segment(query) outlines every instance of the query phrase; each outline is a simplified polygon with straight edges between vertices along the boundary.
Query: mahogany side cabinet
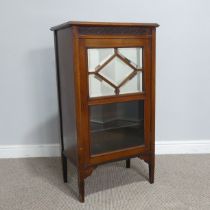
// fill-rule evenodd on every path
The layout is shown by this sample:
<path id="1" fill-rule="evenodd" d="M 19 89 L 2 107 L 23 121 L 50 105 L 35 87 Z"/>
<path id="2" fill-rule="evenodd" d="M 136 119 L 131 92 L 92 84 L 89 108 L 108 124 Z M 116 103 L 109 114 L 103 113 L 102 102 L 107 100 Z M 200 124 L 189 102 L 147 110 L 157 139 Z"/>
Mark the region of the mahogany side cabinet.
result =
<path id="1" fill-rule="evenodd" d="M 64 182 L 67 182 L 67 160 L 74 164 L 77 170 L 79 195 L 79 200 L 84 203 L 84 190 L 85 178 L 89 176 L 98 165 L 113 161 L 126 160 L 126 168 L 130 168 L 130 162 L 131 158 L 137 157 L 144 160 L 149 165 L 149 182 L 154 183 L 155 153 L 155 65 L 156 31 L 158 24 L 146 23 L 116 23 L 94 22 L 82 22 L 72 21 L 50 28 L 54 33 L 58 95 L 61 138 L 61 153 Z"/>

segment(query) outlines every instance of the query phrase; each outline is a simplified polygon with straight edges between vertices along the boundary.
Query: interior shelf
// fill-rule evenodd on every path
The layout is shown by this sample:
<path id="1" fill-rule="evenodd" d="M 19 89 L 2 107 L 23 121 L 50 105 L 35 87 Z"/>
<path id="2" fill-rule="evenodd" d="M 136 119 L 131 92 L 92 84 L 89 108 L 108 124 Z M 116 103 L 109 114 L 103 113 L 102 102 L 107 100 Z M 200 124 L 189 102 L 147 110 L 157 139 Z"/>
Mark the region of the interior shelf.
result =
<path id="1" fill-rule="evenodd" d="M 144 144 L 144 130 L 143 121 L 136 121 L 124 120 L 118 119 L 120 120 L 115 120 L 104 123 L 101 123 L 91 122 L 91 154 L 94 155 L 107 152 L 124 149 L 131 147 L 140 146 Z"/>
<path id="2" fill-rule="evenodd" d="M 115 129 L 127 127 L 137 126 L 141 123 L 143 123 L 143 122 L 127 120 L 123 119 L 119 119 L 115 120 L 112 120 L 105 123 L 97 122 L 92 121 L 91 124 L 91 132 L 96 132 L 108 130 L 113 129 Z"/>

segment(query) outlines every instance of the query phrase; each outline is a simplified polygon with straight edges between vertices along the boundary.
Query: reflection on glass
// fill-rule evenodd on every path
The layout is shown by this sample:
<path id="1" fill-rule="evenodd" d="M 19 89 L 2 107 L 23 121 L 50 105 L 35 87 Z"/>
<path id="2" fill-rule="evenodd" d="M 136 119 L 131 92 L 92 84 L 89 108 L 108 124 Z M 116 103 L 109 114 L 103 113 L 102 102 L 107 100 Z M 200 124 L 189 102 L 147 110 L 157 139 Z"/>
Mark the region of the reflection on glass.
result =
<path id="1" fill-rule="evenodd" d="M 133 69 L 132 69 L 121 60 L 120 59 L 116 57 L 103 68 L 100 72 L 100 74 L 117 86 L 118 85 L 130 74 L 133 72 Z"/>
<path id="2" fill-rule="evenodd" d="M 88 60 L 89 82 L 89 97 L 102 96 L 130 93 L 142 92 L 143 90 L 142 84 L 143 78 L 142 79 L 143 61 L 143 49 L 140 47 L 136 48 L 100 48 L 88 49 Z"/>
<path id="3" fill-rule="evenodd" d="M 144 145 L 144 101 L 131 101 L 129 102 L 125 102 L 109 104 L 90 106 L 90 128 L 91 154 L 94 155 L 112 151 L 124 149 L 132 147 Z"/>
<path id="4" fill-rule="evenodd" d="M 96 76 L 94 75 L 89 75 L 89 93 L 90 97 L 106 96 L 111 95 L 115 95 L 115 89 L 107 83 L 102 80 Z"/>
<path id="5" fill-rule="evenodd" d="M 112 48 L 99 48 L 95 49 L 88 49 L 88 68 L 89 72 L 94 72 L 96 67 L 101 65 L 102 64 L 111 57 L 114 53 L 114 49 Z"/>
<path id="6" fill-rule="evenodd" d="M 142 48 L 118 48 L 119 54 L 129 61 L 132 65 L 138 69 L 141 69 L 142 67 Z"/>
<path id="7" fill-rule="evenodd" d="M 142 72 L 137 72 L 137 74 L 128 81 L 121 87 L 120 88 L 120 93 L 123 94 L 129 93 L 142 92 L 142 85 L 140 81 L 142 81 Z"/>

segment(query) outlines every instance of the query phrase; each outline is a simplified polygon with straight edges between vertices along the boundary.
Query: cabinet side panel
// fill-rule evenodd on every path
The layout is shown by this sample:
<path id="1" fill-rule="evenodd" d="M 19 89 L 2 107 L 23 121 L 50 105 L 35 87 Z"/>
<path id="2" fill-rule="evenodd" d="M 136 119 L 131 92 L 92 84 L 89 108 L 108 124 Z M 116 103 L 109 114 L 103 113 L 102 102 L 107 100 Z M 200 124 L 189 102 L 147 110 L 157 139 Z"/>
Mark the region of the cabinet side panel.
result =
<path id="1" fill-rule="evenodd" d="M 74 163 L 78 162 L 77 161 L 77 140 L 76 123 L 75 100 L 74 76 L 73 61 L 73 41 L 72 32 L 71 28 L 68 28 L 57 31 L 57 39 L 58 61 L 58 67 L 60 91 L 61 108 L 62 122 L 63 145 L 64 154 Z"/>
<path id="2" fill-rule="evenodd" d="M 155 27 L 152 31 L 152 38 L 151 42 L 152 46 L 151 53 L 151 149 L 153 154 L 155 154 L 155 95 L 156 89 L 155 91 L 156 81 L 156 29 Z"/>

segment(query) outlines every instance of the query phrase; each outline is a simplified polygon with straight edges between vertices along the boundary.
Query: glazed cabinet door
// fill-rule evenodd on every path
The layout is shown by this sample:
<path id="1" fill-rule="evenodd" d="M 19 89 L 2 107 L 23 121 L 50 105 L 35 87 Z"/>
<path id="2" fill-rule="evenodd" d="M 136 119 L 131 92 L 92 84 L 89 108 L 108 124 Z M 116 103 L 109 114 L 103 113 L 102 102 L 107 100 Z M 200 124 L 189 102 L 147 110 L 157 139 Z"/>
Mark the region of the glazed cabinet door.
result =
<path id="1" fill-rule="evenodd" d="M 80 44 L 81 68 L 81 75 L 83 86 L 82 100 L 85 112 L 87 113 L 84 118 L 83 125 L 88 134 L 84 140 L 86 158 L 89 163 L 93 164 L 114 159 L 135 155 L 141 152 L 145 152 L 149 150 L 150 110 L 150 51 L 149 47 L 150 39 L 81 39 Z"/>

